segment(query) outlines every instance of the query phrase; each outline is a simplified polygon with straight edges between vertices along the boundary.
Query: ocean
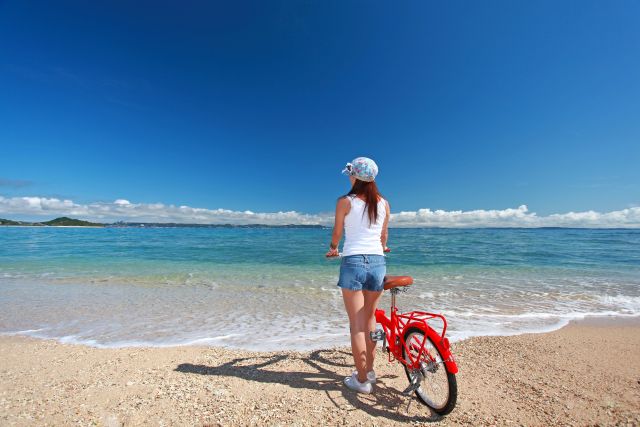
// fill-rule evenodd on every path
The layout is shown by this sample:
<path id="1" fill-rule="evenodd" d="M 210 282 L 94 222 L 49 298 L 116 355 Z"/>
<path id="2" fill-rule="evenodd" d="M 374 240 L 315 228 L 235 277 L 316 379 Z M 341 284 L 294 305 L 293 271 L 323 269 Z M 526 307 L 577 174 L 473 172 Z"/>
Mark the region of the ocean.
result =
<path id="1" fill-rule="evenodd" d="M 348 322 L 337 283 L 340 260 L 325 259 L 331 229 L 265 228 L 100 228 L 0 227 L 0 333 L 45 338 L 100 347 L 198 345 L 222 346 L 255 350 L 304 350 L 349 345 Z M 415 283 L 397 298 L 401 312 L 416 309 L 444 314 L 449 322 L 448 335 L 452 341 L 480 335 L 506 335 L 553 330 L 584 316 L 640 316 L 640 230 L 615 229 L 390 229 L 389 246 L 393 249 L 387 258 L 388 275 L 413 275 Z M 388 311 L 391 299 L 386 294 L 379 305 Z"/>

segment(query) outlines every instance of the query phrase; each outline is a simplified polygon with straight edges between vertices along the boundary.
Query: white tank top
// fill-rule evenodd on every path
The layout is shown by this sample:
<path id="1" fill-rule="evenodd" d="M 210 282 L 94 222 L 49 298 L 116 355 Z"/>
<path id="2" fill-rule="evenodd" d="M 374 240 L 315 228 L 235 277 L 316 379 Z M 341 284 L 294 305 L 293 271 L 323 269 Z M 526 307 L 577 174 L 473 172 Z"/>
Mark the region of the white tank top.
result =
<path id="1" fill-rule="evenodd" d="M 382 228 L 386 217 L 386 203 L 384 199 L 379 199 L 377 210 L 378 214 L 376 223 L 369 224 L 368 212 L 365 212 L 365 202 L 361 199 L 352 195 L 347 197 L 351 203 L 351 208 L 344 221 L 345 235 L 345 240 L 342 255 L 346 256 L 363 254 L 374 255 L 384 255 L 381 239 Z"/>

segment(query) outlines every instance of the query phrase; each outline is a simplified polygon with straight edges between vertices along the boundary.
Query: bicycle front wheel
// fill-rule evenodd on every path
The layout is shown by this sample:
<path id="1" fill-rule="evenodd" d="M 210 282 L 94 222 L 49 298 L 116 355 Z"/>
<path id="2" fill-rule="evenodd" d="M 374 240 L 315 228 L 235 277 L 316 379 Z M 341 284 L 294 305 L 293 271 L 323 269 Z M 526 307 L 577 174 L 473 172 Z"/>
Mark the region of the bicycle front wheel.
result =
<path id="1" fill-rule="evenodd" d="M 445 415 L 451 412 L 456 404 L 457 396 L 457 384 L 455 374 L 447 372 L 442 356 L 437 348 L 429 337 L 425 337 L 425 332 L 416 327 L 411 327 L 403 335 L 407 347 L 403 349 L 403 357 L 406 362 L 410 363 L 409 353 L 414 360 L 420 359 L 420 370 L 412 371 L 406 364 L 404 368 L 409 382 L 416 387 L 415 393 L 419 401 L 427 406 L 440 415 Z M 421 353 L 420 350 L 424 341 L 424 347 Z"/>

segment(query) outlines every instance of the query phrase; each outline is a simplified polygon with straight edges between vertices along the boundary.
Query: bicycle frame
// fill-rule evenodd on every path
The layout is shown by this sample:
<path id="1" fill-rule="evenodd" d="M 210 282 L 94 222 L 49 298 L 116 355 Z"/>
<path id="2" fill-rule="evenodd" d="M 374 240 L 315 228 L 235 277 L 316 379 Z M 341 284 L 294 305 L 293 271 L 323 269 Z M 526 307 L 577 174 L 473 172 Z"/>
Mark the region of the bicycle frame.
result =
<path id="1" fill-rule="evenodd" d="M 386 316 L 386 312 L 381 309 L 376 309 L 375 314 L 376 322 L 382 326 L 388 342 L 389 362 L 394 358 L 410 369 L 420 369 L 420 356 L 426 353 L 429 358 L 432 357 L 424 351 L 427 338 L 430 338 L 442 356 L 447 372 L 454 374 L 458 372 L 458 368 L 450 349 L 450 342 L 445 336 L 447 325 L 446 319 L 440 314 L 418 311 L 399 313 L 396 304 L 396 296 L 399 291 L 398 287 L 390 290 L 392 299 L 390 318 Z M 418 357 L 414 358 L 412 354 L 404 340 L 404 332 L 413 326 L 423 331 L 425 337 L 419 348 Z M 429 325 L 427 321 L 438 318 L 444 323 L 440 334 Z M 407 363 L 402 355 L 403 348 L 410 359 Z"/>

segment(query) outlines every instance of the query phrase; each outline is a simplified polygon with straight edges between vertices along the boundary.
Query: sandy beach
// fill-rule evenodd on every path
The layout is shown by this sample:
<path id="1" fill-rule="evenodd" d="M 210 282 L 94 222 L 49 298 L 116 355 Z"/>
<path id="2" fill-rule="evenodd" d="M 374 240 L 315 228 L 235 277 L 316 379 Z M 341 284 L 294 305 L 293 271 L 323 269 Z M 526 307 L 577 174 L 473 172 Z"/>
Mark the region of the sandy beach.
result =
<path id="1" fill-rule="evenodd" d="M 477 337 L 453 344 L 460 370 L 458 377 L 459 398 L 457 408 L 447 417 L 437 417 L 413 398 L 401 395 L 406 379 L 399 365 L 388 363 L 380 351 L 375 364 L 379 379 L 372 395 L 358 395 L 346 389 L 340 381 L 351 371 L 351 357 L 348 348 L 302 352 L 276 352 L 262 353 L 211 347 L 182 347 L 101 349 L 22 337 L 0 336 L 0 425 L 9 425 L 280 425 L 481 425 L 611 425 L 636 426 L 640 424 L 640 319 L 600 319 L 573 323 L 555 332 L 504 337 Z"/>

